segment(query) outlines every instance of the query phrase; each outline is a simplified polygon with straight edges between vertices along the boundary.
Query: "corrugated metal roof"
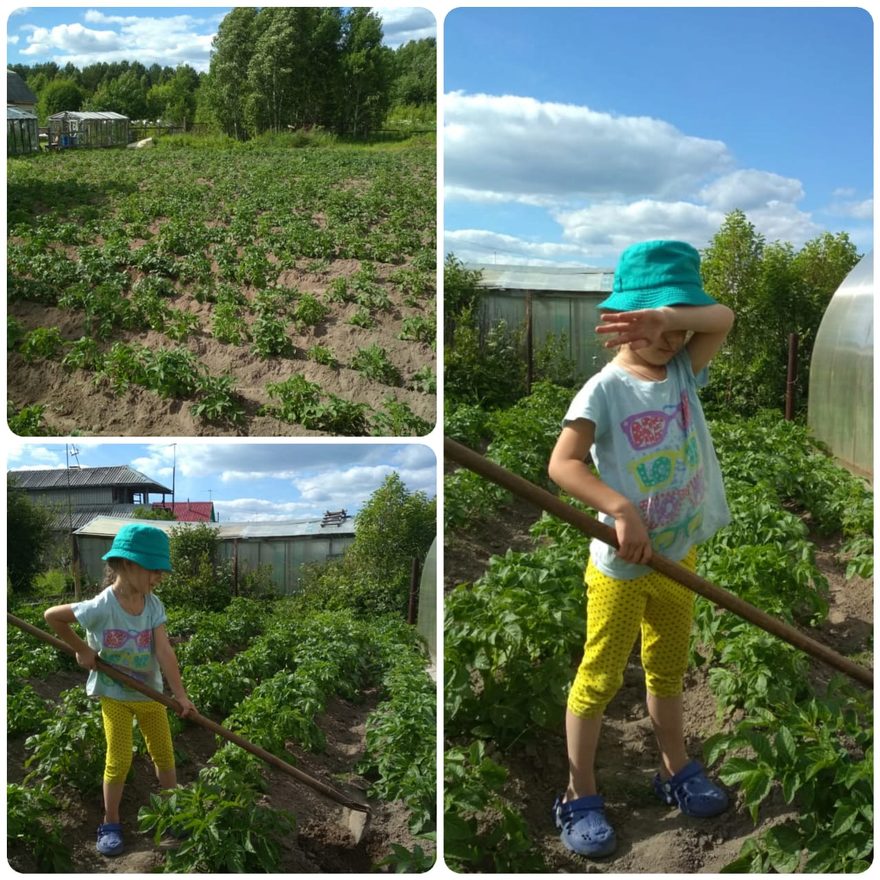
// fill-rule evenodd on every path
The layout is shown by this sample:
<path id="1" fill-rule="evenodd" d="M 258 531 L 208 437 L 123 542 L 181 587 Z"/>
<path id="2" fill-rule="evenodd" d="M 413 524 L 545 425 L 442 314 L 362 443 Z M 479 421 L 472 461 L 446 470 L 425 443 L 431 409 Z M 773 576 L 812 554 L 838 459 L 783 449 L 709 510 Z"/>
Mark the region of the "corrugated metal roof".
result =
<path id="1" fill-rule="evenodd" d="M 13 71 L 7 69 L 7 104 L 36 104 L 37 98 L 33 92 L 27 85 L 20 75 Z"/>
<path id="2" fill-rule="evenodd" d="M 466 268 L 479 270 L 482 276 L 477 286 L 494 289 L 603 293 L 612 291 L 614 274 L 612 269 L 575 267 L 555 267 L 491 264 L 493 265 L 467 264 Z"/>
<path id="3" fill-rule="evenodd" d="M 113 111 L 63 111 L 49 116 L 48 119 L 53 120 L 73 119 L 80 120 L 123 120 L 128 121 L 129 118 Z"/>
<path id="4" fill-rule="evenodd" d="M 308 520 L 276 522 L 212 523 L 194 523 L 163 521 L 144 521 L 169 533 L 174 528 L 186 528 L 203 525 L 216 529 L 221 539 L 238 539 L 266 540 L 276 538 L 319 536 L 328 536 L 355 533 L 354 519 L 351 518 L 341 525 L 321 528 L 321 520 Z M 122 518 L 103 516 L 96 518 L 76 531 L 76 535 L 85 535 L 103 537 L 114 537 L 121 527 L 131 520 Z"/>
<path id="5" fill-rule="evenodd" d="M 51 529 L 61 531 L 75 531 L 85 526 L 97 517 L 102 516 L 130 519 L 134 518 L 134 510 L 141 505 L 115 505 L 110 504 L 106 505 L 93 505 L 86 509 L 81 508 L 73 510 L 69 521 L 67 511 L 55 511 L 51 523 Z"/>
<path id="6" fill-rule="evenodd" d="M 7 106 L 7 119 L 26 120 L 37 120 L 38 118 L 34 113 L 23 110 L 17 107 Z"/>
<path id="7" fill-rule="evenodd" d="M 26 470 L 9 471 L 7 475 L 14 478 L 18 487 L 28 490 L 66 489 L 68 485 L 79 488 L 110 485 L 135 486 L 144 491 L 171 494 L 171 489 L 158 483 L 147 476 L 127 466 L 115 466 L 113 467 L 96 467 Z"/>

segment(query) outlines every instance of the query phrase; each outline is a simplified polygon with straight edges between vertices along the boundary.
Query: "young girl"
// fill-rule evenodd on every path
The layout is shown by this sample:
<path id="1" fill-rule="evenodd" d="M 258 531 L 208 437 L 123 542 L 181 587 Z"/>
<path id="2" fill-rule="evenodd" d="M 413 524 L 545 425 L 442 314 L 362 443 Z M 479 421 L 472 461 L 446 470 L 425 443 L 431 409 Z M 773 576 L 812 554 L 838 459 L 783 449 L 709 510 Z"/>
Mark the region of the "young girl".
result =
<path id="1" fill-rule="evenodd" d="M 163 790 L 176 787 L 176 770 L 166 707 L 96 670 L 97 656 L 161 692 L 163 672 L 185 716 L 195 710 L 182 685 L 177 659 L 166 632 L 164 607 L 153 591 L 167 571 L 171 571 L 168 536 L 161 530 L 147 525 L 132 524 L 121 527 L 104 559 L 115 576 L 112 584 L 91 600 L 49 608 L 43 615 L 53 630 L 75 650 L 78 664 L 90 670 L 86 693 L 100 699 L 107 747 L 103 786 L 105 817 L 97 832 L 97 850 L 104 855 L 120 855 L 124 846 L 119 810 L 125 780 L 132 761 L 132 719 L 136 717 Z M 76 621 L 85 629 L 88 642 L 83 641 L 70 626 Z"/>
<path id="2" fill-rule="evenodd" d="M 606 347 L 619 347 L 616 356 L 577 393 L 567 413 L 549 465 L 549 475 L 563 490 L 600 511 L 600 518 L 615 529 L 619 550 L 594 539 L 585 576 L 588 593 L 587 635 L 583 659 L 569 694 L 565 725 L 570 772 L 568 788 L 555 802 L 552 814 L 566 847 L 591 858 L 611 854 L 617 838 L 604 813 L 604 801 L 597 791 L 594 762 L 604 710 L 622 683 L 624 668 L 639 631 L 648 707 L 663 763 L 652 787 L 660 799 L 692 816 L 713 816 L 727 808 L 727 794 L 707 779 L 700 764 L 687 758 L 683 731 L 682 692 L 693 613 L 693 593 L 646 566 L 655 550 L 693 570 L 697 545 L 730 521 L 720 471 L 696 391 L 706 380 L 705 369 L 733 326 L 733 313 L 703 292 L 697 250 L 680 241 L 649 241 L 629 247 L 619 258 L 612 295 L 598 306 L 604 310 L 597 332 L 611 335 Z M 590 453 L 599 476 L 584 463 Z"/>

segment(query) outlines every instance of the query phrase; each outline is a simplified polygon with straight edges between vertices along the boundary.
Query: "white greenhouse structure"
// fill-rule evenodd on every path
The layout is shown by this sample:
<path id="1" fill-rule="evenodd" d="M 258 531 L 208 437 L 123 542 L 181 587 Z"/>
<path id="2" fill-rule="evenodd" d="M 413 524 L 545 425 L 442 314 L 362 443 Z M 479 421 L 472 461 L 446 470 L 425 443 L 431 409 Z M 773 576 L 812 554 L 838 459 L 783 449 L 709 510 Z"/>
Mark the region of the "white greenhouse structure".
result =
<path id="1" fill-rule="evenodd" d="M 7 156 L 24 155 L 39 152 L 40 148 L 38 128 L 38 117 L 32 112 L 7 105 Z"/>
<path id="2" fill-rule="evenodd" d="M 835 457 L 852 472 L 873 480 L 873 255 L 870 251 L 849 273 L 831 299 L 818 330 L 812 354 L 809 387 L 808 424 L 817 438 L 828 446 Z"/>
<path id="3" fill-rule="evenodd" d="M 112 111 L 65 111 L 48 116 L 49 147 L 55 148 L 126 146 L 130 138 L 130 121 L 128 117 Z"/>

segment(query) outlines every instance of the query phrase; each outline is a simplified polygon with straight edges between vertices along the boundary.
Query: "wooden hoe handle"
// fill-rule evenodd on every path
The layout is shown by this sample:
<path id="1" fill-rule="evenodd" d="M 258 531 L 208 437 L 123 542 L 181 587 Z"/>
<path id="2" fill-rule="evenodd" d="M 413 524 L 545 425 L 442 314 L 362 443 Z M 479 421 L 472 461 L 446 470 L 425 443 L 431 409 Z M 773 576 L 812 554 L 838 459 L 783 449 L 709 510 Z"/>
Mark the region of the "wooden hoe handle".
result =
<path id="1" fill-rule="evenodd" d="M 694 592 L 787 642 L 800 650 L 842 672 L 869 688 L 873 688 L 873 675 L 872 671 L 850 660 L 795 628 L 771 616 L 732 593 L 719 587 L 679 564 L 654 552 L 648 565 Z M 572 525 L 586 535 L 596 538 L 616 548 L 618 544 L 614 529 L 564 502 L 551 493 L 500 466 L 465 446 L 449 438 L 444 438 L 444 452 L 447 457 L 483 477 L 499 485 L 543 510 Z"/>
<path id="2" fill-rule="evenodd" d="M 369 806 L 365 803 L 355 800 L 293 766 L 271 753 L 196 711 L 192 711 L 186 718 L 235 744 L 343 806 L 363 812 L 369 812 Z M 177 700 L 156 690 L 98 658 L 97 668 L 115 680 L 172 709 L 177 714 L 181 714 L 181 707 Z M 69 645 L 41 629 L 7 612 L 7 621 L 51 646 L 72 656 L 76 653 Z"/>

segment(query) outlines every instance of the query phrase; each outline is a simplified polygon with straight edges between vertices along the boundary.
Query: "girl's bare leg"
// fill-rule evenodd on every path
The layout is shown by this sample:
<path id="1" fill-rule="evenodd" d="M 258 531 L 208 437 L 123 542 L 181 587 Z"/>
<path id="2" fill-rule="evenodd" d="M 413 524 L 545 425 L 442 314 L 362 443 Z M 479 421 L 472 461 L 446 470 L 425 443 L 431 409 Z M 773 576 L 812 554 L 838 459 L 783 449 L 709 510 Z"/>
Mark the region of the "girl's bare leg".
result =
<path id="1" fill-rule="evenodd" d="M 103 792 L 105 808 L 104 824 L 120 823 L 119 810 L 124 788 L 124 783 L 112 783 L 104 781 L 103 786 Z"/>
<path id="2" fill-rule="evenodd" d="M 157 767 L 155 767 L 156 773 L 160 786 L 162 790 L 172 789 L 177 787 L 176 768 L 172 768 L 167 770 L 161 770 Z"/>
<path id="3" fill-rule="evenodd" d="M 570 710 L 566 710 L 566 736 L 570 775 L 568 788 L 564 800 L 569 801 L 585 796 L 597 794 L 594 764 L 602 721 L 602 715 L 586 718 L 575 715 Z"/>
<path id="4" fill-rule="evenodd" d="M 664 777 L 672 776 L 683 768 L 689 761 L 685 746 L 683 727 L 683 707 L 682 696 L 660 698 L 648 692 L 647 701 L 648 711 L 651 719 L 661 755 Z"/>

